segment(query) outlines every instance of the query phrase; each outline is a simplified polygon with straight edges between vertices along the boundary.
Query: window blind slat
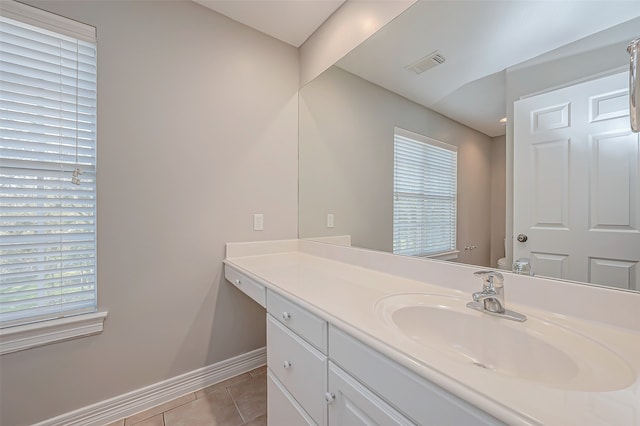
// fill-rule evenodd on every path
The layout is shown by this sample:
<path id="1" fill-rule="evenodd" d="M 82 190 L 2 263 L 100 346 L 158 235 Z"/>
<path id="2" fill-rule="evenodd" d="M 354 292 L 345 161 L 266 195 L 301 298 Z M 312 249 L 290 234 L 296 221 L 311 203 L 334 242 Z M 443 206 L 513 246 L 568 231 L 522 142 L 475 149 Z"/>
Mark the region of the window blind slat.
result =
<path id="1" fill-rule="evenodd" d="M 4 158 L 0 159 L 0 164 L 3 170 L 0 173 L 0 177 L 5 178 L 13 173 L 19 174 L 21 178 L 28 179 L 47 179 L 47 173 L 74 171 L 76 161 L 70 162 L 68 156 L 57 161 L 50 161 L 42 160 L 34 154 L 29 162 L 24 161 L 28 156 L 22 154 L 13 158 Z M 87 155 L 78 158 L 78 164 L 82 167 L 83 175 L 87 180 L 91 179 L 95 171 L 95 153 L 93 156 Z"/>
<path id="2" fill-rule="evenodd" d="M 78 103 L 75 103 L 76 97 L 71 95 L 62 97 L 57 92 L 50 92 L 32 87 L 27 87 L 4 80 L 2 88 L 0 90 L 0 98 L 4 106 L 8 109 L 12 108 L 23 111 L 32 111 L 31 107 L 40 114 L 43 110 L 45 115 L 58 114 L 58 110 L 69 111 L 76 111 L 77 108 L 79 114 L 93 116 L 95 113 L 96 105 L 93 103 L 94 99 L 85 99 L 78 98 Z M 37 98 L 37 104 L 34 98 Z M 86 103 L 81 102 L 85 100 Z"/>
<path id="3" fill-rule="evenodd" d="M 75 109 L 77 100 L 78 108 L 91 107 L 95 108 L 95 82 L 92 83 L 93 90 L 85 89 L 83 93 L 79 91 L 77 98 L 75 93 L 66 93 L 58 90 L 60 84 L 50 84 L 50 89 L 41 84 L 37 84 L 42 81 L 24 76 L 9 73 L 2 71 L 0 74 L 3 84 L 0 94 L 3 100 L 12 100 L 16 102 L 31 103 L 36 99 L 44 106 L 50 106 L 55 103 L 59 103 L 61 109 L 65 110 L 70 109 Z"/>
<path id="4" fill-rule="evenodd" d="M 93 274 L 93 269 L 95 262 L 74 262 L 63 262 L 59 265 L 52 264 L 48 266 L 44 263 L 42 268 L 24 271 L 18 271 L 7 274 L 3 278 L 1 286 L 5 287 L 14 285 L 18 282 L 29 282 L 33 281 L 34 277 L 38 277 L 42 280 L 48 277 L 56 277 L 61 282 L 67 281 L 65 279 L 73 278 L 78 275 L 83 275 L 86 273 Z M 42 283 L 38 286 L 42 288 Z"/>
<path id="5" fill-rule="evenodd" d="M 60 135 L 52 134 L 42 134 L 16 131 L 12 130 L 4 130 L 1 132 L 3 141 L 8 144 L 12 144 L 12 141 L 21 142 L 29 142 L 47 144 L 59 144 L 62 146 L 68 146 L 75 145 L 75 135 L 71 137 L 64 137 Z M 91 138 L 78 139 L 80 146 L 86 146 L 91 140 L 95 140 L 95 132 Z"/>
<path id="6" fill-rule="evenodd" d="M 58 252 L 50 253 L 41 251 L 37 252 L 13 254 L 3 254 L 0 265 L 22 262 L 23 265 L 31 265 L 37 263 L 45 262 L 49 259 L 53 257 L 59 258 L 63 256 L 66 258 L 91 258 L 95 257 L 93 246 L 89 249 L 81 249 L 75 248 L 72 250 L 67 250 L 62 254 Z"/>
<path id="7" fill-rule="evenodd" d="M 73 280 L 66 280 L 62 285 L 59 279 L 54 278 L 50 279 L 46 286 L 35 287 L 35 286 L 27 284 L 8 286 L 0 292 L 0 298 L 13 301 L 28 297 L 32 299 L 39 297 L 44 297 L 49 296 L 54 292 L 63 292 L 70 293 L 69 290 L 79 289 L 85 291 L 95 286 L 95 282 L 84 279 L 82 275 Z"/>
<path id="8" fill-rule="evenodd" d="M 62 149 L 66 151 L 71 149 L 78 150 L 78 154 L 84 155 L 88 159 L 95 156 L 95 147 L 92 142 L 95 137 L 95 133 L 85 134 L 90 137 L 82 138 L 82 133 L 79 132 L 79 137 L 77 140 L 77 148 L 74 144 L 66 143 L 72 139 L 66 140 L 62 138 L 58 138 L 56 143 L 24 138 L 17 139 L 7 137 L 7 133 L 3 133 L 3 137 L 11 147 L 5 150 L 12 150 L 21 154 L 17 158 L 24 158 L 25 152 L 31 151 L 33 156 L 37 156 L 39 151 L 52 152 L 60 151 Z M 10 168 L 10 164 L 9 159 L 4 159 L 3 162 L 4 167 Z M 31 134 L 26 134 L 21 131 L 20 136 L 31 136 Z"/>
<path id="9" fill-rule="evenodd" d="M 34 55 L 32 51 L 10 44 L 2 42 L 0 46 L 0 62 L 3 66 L 2 71 L 19 75 L 25 73 L 30 78 L 63 84 L 67 90 L 75 92 L 76 88 L 81 89 L 91 85 L 89 84 L 93 81 L 89 66 L 82 69 L 83 59 L 92 59 L 80 57 L 79 52 L 61 50 L 51 55 Z"/>
<path id="10" fill-rule="evenodd" d="M 8 127 L 20 130 L 37 132 L 38 128 L 32 128 L 35 122 L 45 130 L 49 133 L 56 128 L 60 128 L 72 132 L 70 135 L 75 139 L 76 132 L 83 134 L 95 132 L 95 123 L 84 121 L 83 120 L 91 119 L 91 116 L 83 116 L 75 111 L 61 111 L 56 115 L 49 115 L 54 111 L 48 111 L 44 109 L 25 106 L 20 110 L 16 110 L 22 106 L 16 104 L 7 106 L 8 102 L 3 102 L 3 107 L 0 111 L 0 126 L 3 128 Z"/>
<path id="11" fill-rule="evenodd" d="M 455 250 L 456 245 L 457 165 L 457 153 L 455 147 L 436 141 L 431 145 L 427 139 L 417 140 L 399 134 L 397 128 L 394 143 L 394 212 L 393 249 L 396 254 L 419 256 L 431 255 Z"/>
<path id="12" fill-rule="evenodd" d="M 67 35 L 85 27 L 71 22 L 65 36 L 2 16 L 0 29 L 0 174 L 0 322 L 2 327 L 96 311 L 96 183 L 95 179 L 96 151 L 96 39 L 77 40 Z M 36 21 L 29 21 L 29 6 L 18 5 L 18 15 L 30 22 L 45 22 L 47 15 L 38 10 Z M 52 16 L 53 28 L 63 28 L 66 20 Z M 78 166 L 81 170 L 79 185 L 72 183 L 72 173 Z"/>
<path id="13" fill-rule="evenodd" d="M 49 203 L 48 209 L 55 210 L 57 204 L 50 204 L 54 201 L 58 201 L 58 203 L 64 203 L 81 206 L 86 205 L 87 200 L 93 202 L 96 196 L 90 191 L 86 191 L 86 195 L 79 191 L 75 193 L 70 189 L 66 192 L 59 188 L 51 186 L 49 191 L 42 191 L 42 187 L 37 189 L 17 188 L 8 188 L 0 199 L 1 205 L 8 209 L 13 205 L 18 204 L 21 208 L 24 203 L 32 203 L 34 202 Z"/>
<path id="14" fill-rule="evenodd" d="M 33 303 L 37 303 L 43 307 L 42 311 L 53 313 L 57 310 L 66 309 L 72 309 L 77 310 L 83 308 L 88 309 L 91 301 L 91 294 L 95 288 L 87 287 L 83 289 L 79 289 L 70 297 L 63 294 L 62 292 L 52 293 L 49 298 L 35 298 L 29 299 Z M 21 316 L 28 313 L 29 306 L 16 306 L 16 308 L 12 313 L 12 319 L 17 319 Z M 8 304 L 9 302 L 3 302 Z"/>
<path id="15" fill-rule="evenodd" d="M 3 322 L 10 326 L 24 323 L 27 319 L 31 322 L 59 318 L 63 316 L 70 316 L 76 314 L 95 311 L 93 304 L 93 296 L 94 290 L 84 294 L 80 293 L 77 297 L 55 297 L 48 300 L 42 300 L 36 299 L 32 300 L 31 304 L 26 304 L 22 306 L 16 306 L 14 310 L 9 314 L 3 314 Z M 39 315 L 32 317 L 33 308 L 34 304 L 38 306 Z"/>

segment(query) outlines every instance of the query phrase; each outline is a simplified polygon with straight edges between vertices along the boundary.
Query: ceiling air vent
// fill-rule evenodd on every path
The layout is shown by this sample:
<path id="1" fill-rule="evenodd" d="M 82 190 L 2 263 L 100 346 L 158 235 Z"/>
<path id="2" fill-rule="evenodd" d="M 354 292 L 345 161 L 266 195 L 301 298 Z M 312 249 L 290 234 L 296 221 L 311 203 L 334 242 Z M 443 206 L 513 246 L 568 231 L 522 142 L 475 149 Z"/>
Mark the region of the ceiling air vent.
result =
<path id="1" fill-rule="evenodd" d="M 445 58 L 436 50 L 425 57 L 405 67 L 408 70 L 415 72 L 416 74 L 420 74 L 432 68 L 445 62 Z"/>

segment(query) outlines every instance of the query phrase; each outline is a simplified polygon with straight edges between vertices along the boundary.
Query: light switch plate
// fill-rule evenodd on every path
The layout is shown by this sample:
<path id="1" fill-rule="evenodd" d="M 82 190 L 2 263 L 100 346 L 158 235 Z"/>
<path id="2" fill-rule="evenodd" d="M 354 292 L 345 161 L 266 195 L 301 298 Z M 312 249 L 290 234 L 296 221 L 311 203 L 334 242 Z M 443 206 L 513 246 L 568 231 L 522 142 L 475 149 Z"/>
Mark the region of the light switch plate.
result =
<path id="1" fill-rule="evenodd" d="M 254 214 L 254 225 L 253 227 L 254 231 L 262 231 L 264 228 L 264 215 L 262 214 Z"/>

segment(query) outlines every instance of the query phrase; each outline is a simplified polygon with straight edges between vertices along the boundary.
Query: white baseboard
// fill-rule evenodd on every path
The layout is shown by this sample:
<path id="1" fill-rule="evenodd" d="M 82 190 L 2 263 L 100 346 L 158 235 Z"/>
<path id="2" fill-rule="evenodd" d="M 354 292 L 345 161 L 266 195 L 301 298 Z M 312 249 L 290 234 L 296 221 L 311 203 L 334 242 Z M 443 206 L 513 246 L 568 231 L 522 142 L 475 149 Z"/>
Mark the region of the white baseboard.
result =
<path id="1" fill-rule="evenodd" d="M 266 348 L 263 347 L 255 350 L 157 383 L 146 387 L 99 402 L 36 424 L 35 426 L 70 426 L 74 425 L 91 426 L 102 426 L 170 401 L 191 392 L 196 391 L 266 364 Z"/>

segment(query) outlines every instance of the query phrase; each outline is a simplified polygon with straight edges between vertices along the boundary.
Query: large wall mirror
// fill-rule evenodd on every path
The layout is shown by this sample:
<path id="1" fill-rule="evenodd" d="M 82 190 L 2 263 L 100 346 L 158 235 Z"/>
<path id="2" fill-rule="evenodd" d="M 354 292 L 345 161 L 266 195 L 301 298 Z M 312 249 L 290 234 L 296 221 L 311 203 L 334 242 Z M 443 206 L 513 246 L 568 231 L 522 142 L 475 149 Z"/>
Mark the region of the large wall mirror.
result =
<path id="1" fill-rule="evenodd" d="M 628 127 L 628 42 L 640 36 L 640 11 L 637 1 L 424 1 L 419 1 L 299 91 L 299 237 L 391 252 L 398 253 L 399 237 L 394 235 L 394 208 L 400 198 L 393 182 L 398 181 L 396 136 L 414 134 L 456 151 L 457 160 L 454 247 L 433 258 L 495 268 L 503 265 L 510 270 L 515 258 L 527 257 L 536 275 L 640 291 L 640 142 Z M 602 252 L 584 252 L 585 234 Z M 549 240 L 562 242 L 559 247 L 537 247 L 537 243 Z M 572 88 L 584 86 L 592 95 L 575 94 Z M 569 236 L 578 226 L 584 228 L 580 237 Z M 582 252 L 573 253 L 568 240 Z M 582 160 L 584 172 L 575 172 Z"/>

